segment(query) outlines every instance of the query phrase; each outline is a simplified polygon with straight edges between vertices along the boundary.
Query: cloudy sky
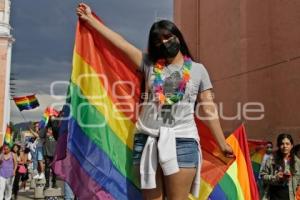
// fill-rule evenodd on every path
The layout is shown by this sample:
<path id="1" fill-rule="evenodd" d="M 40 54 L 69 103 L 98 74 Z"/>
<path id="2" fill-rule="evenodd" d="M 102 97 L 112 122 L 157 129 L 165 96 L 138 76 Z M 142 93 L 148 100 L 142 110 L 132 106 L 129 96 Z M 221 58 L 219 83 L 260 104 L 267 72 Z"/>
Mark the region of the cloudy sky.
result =
<path id="1" fill-rule="evenodd" d="M 41 105 L 38 109 L 22 112 L 26 120 L 39 120 L 43 112 L 44 108 L 54 102 L 59 104 L 64 102 L 63 97 L 66 90 L 66 84 L 63 83 L 69 80 L 71 69 L 72 52 L 74 43 L 75 28 L 77 19 L 75 12 L 76 6 L 81 1 L 75 0 L 20 0 L 16 1 L 12 1 L 11 14 L 11 26 L 13 27 L 12 34 L 16 41 L 13 45 L 12 62 L 12 75 L 14 79 L 15 95 L 19 95 L 36 93 Z M 120 33 L 128 40 L 141 49 L 145 49 L 149 30 L 153 22 L 159 18 L 172 19 L 173 11 L 173 0 L 88 0 L 84 1 L 91 6 L 93 11 L 104 20 L 105 23 L 114 30 Z M 24 121 L 15 105 L 11 100 L 11 121 L 16 123 Z M 57 84 L 53 87 L 56 98 L 51 98 L 50 84 L 56 81 L 62 81 L 62 84 Z"/>

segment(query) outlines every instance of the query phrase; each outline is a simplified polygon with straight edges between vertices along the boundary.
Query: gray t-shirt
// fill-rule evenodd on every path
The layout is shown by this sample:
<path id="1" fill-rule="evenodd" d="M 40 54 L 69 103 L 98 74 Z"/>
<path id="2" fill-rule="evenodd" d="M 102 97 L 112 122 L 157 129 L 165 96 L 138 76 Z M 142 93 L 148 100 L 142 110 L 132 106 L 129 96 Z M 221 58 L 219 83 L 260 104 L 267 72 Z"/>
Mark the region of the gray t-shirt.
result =
<path id="1" fill-rule="evenodd" d="M 198 94 L 204 91 L 213 88 L 207 71 L 203 65 L 199 63 L 193 62 L 190 73 L 191 77 L 188 83 L 187 82 L 185 93 L 182 100 L 178 102 L 171 106 L 159 106 L 158 102 L 154 100 L 153 83 L 155 76 L 153 70 L 153 65 L 145 53 L 143 57 L 143 62 L 139 69 L 145 75 L 146 85 L 146 92 L 142 95 L 144 101 L 142 105 L 142 109 L 139 116 L 140 120 L 146 127 L 156 129 L 162 126 L 169 126 L 169 127 L 182 124 L 183 123 L 190 123 L 194 118 L 194 108 L 196 99 Z M 165 67 L 162 74 L 164 82 L 163 86 L 165 91 L 173 93 L 178 86 L 178 82 L 182 80 L 182 66 L 178 66 L 172 64 Z"/>
<path id="2" fill-rule="evenodd" d="M 55 151 L 57 142 L 54 137 L 55 136 L 46 136 L 45 140 L 44 149 L 44 155 L 47 156 L 53 157 L 55 155 Z"/>

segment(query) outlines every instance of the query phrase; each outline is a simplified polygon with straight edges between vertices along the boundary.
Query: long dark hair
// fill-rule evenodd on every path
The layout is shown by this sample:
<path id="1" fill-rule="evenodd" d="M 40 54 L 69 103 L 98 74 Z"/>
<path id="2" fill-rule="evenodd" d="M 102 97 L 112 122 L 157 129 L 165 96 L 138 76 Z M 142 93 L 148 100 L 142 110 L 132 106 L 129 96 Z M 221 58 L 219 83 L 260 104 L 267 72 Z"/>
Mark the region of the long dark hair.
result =
<path id="1" fill-rule="evenodd" d="M 275 164 L 281 166 L 284 170 L 284 155 L 281 151 L 280 147 L 284 139 L 288 139 L 292 145 L 294 144 L 293 139 L 291 135 L 287 133 L 282 133 L 278 135 L 277 140 L 277 151 L 276 151 L 274 156 L 275 160 Z M 290 156 L 290 170 L 292 174 L 294 173 L 295 169 L 295 159 L 294 155 L 291 149 Z"/>
<path id="2" fill-rule="evenodd" d="M 293 149 L 293 152 L 296 156 L 298 153 L 299 151 L 300 153 L 300 144 L 296 144 L 298 145 L 295 145 Z"/>
<path id="3" fill-rule="evenodd" d="M 174 23 L 168 20 L 160 20 L 162 21 L 155 22 L 152 26 L 150 30 L 148 42 L 148 55 L 150 60 L 154 63 L 159 59 L 159 55 L 157 51 L 157 47 L 155 45 L 157 41 L 160 41 L 160 38 L 163 37 L 174 35 L 179 39 L 180 45 L 180 50 L 182 54 L 192 58 L 192 56 L 189 50 L 182 34 L 179 29 L 178 29 Z"/>
<path id="4" fill-rule="evenodd" d="M 11 151 L 19 156 L 20 154 L 21 146 L 17 144 L 14 144 L 11 149 Z M 17 146 L 18 148 L 18 149 L 15 153 L 14 147 Z"/>

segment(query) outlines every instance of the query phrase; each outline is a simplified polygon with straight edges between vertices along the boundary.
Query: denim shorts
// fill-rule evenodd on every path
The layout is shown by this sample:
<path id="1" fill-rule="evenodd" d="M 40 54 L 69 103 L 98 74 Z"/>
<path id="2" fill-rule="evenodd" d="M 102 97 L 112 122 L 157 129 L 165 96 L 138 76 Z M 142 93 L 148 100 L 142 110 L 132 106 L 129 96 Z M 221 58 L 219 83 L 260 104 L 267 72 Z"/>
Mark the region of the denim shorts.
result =
<path id="1" fill-rule="evenodd" d="M 196 140 L 192 138 L 176 138 L 176 145 L 177 161 L 180 168 L 193 168 L 198 166 L 199 159 L 199 155 L 198 144 Z M 147 135 L 139 133 L 135 134 L 134 138 L 133 157 L 133 164 L 135 165 L 139 165 L 144 147 L 148 137 L 148 135 Z"/>
<path id="2" fill-rule="evenodd" d="M 44 159 L 43 152 L 43 147 L 36 147 L 36 158 L 38 161 L 42 161 Z"/>

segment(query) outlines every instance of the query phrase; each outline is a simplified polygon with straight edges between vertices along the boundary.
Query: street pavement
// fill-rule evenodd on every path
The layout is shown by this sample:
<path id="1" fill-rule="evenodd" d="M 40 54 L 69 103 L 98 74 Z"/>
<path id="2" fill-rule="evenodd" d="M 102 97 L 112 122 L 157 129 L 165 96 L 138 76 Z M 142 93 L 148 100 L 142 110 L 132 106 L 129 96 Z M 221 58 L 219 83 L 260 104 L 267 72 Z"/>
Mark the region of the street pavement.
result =
<path id="1" fill-rule="evenodd" d="M 20 191 L 19 190 L 19 194 L 17 200 L 30 200 L 35 199 L 34 196 L 34 189 L 31 189 L 24 192 Z M 57 180 L 57 185 L 59 189 L 60 187 L 62 192 L 63 190 L 63 188 L 64 182 L 60 180 Z M 29 185 L 30 181 L 28 181 L 28 187 L 31 186 Z"/>

